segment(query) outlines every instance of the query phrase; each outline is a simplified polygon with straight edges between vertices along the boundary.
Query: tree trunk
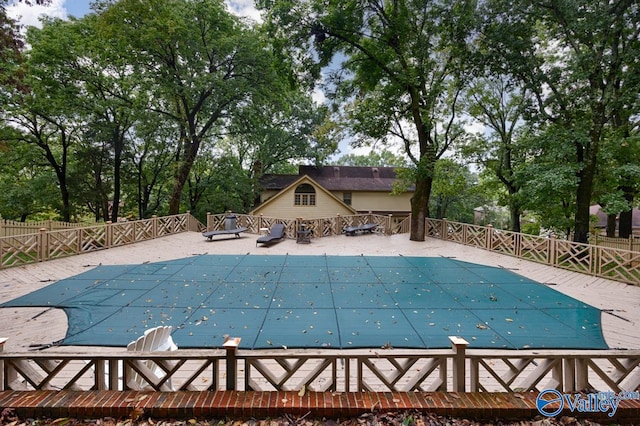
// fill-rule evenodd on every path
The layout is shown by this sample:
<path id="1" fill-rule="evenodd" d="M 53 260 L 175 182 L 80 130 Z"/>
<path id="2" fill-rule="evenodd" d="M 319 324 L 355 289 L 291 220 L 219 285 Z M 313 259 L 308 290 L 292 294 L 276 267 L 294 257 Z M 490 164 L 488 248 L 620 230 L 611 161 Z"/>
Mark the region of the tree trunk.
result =
<path id="1" fill-rule="evenodd" d="M 614 214 L 608 214 L 607 217 L 606 232 L 606 236 L 609 237 L 615 237 L 616 228 L 617 222 L 617 216 Z"/>
<path id="2" fill-rule="evenodd" d="M 428 216 L 428 205 L 432 182 L 432 178 L 417 178 L 415 192 L 411 199 L 411 225 L 410 240 L 415 241 L 425 241 L 425 220 Z"/>
<path id="3" fill-rule="evenodd" d="M 174 215 L 179 214 L 183 189 L 186 183 L 198 152 L 200 143 L 197 136 L 193 135 L 191 140 L 187 140 L 185 135 L 184 140 L 183 160 L 179 164 L 174 175 L 174 185 L 171 192 L 169 203 L 169 215 Z"/>
<path id="4" fill-rule="evenodd" d="M 510 206 L 510 215 L 511 227 L 511 231 L 519 233 L 521 232 L 521 224 L 520 219 L 521 215 L 520 210 L 517 206 Z"/>
<path id="5" fill-rule="evenodd" d="M 588 239 L 590 228 L 590 215 L 591 195 L 593 191 L 593 185 L 596 168 L 596 158 L 599 135 L 596 140 L 591 139 L 591 146 L 584 158 L 584 167 L 580 173 L 579 178 L 576 197 L 575 228 L 573 241 L 580 243 L 588 243 Z"/>
<path id="6" fill-rule="evenodd" d="M 634 195 L 633 194 L 633 189 L 628 187 L 623 188 L 624 196 L 630 207 L 628 211 L 622 211 L 619 216 L 618 233 L 619 238 L 629 238 L 632 234 L 633 221 L 632 220 Z"/>
<path id="7" fill-rule="evenodd" d="M 122 156 L 123 140 L 117 137 L 114 141 L 114 186 L 113 190 L 114 190 L 113 204 L 111 214 L 111 219 L 112 223 L 117 223 L 119 215 L 119 209 L 121 190 L 121 174 Z"/>

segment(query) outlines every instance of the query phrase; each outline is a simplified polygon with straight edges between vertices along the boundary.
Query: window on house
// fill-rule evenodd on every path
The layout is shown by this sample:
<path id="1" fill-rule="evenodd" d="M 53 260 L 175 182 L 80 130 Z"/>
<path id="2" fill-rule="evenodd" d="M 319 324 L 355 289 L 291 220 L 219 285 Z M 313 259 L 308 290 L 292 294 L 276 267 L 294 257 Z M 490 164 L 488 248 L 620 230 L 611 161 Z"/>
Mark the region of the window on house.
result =
<path id="1" fill-rule="evenodd" d="M 348 205 L 352 205 L 352 193 L 348 192 L 344 192 L 343 195 L 343 202 Z"/>
<path id="2" fill-rule="evenodd" d="M 295 189 L 294 198 L 294 206 L 316 206 L 316 195 L 315 190 L 313 186 L 309 184 L 301 184 Z"/>

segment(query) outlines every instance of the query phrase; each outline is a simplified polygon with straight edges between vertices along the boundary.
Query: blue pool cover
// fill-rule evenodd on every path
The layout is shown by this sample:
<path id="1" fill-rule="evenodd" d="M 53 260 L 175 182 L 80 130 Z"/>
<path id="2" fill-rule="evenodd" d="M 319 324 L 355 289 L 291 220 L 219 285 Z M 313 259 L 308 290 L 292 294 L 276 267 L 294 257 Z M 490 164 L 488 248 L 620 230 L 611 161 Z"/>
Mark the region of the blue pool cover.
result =
<path id="1" fill-rule="evenodd" d="M 47 307 L 65 309 L 70 327 L 62 345 L 125 346 L 149 328 L 168 324 L 175 328 L 173 339 L 180 348 L 221 348 L 225 336 L 242 337 L 241 348 L 381 348 L 450 348 L 449 336 L 461 336 L 469 342 L 471 348 L 530 348 L 607 349 L 601 327 L 601 312 L 595 308 L 508 270 L 439 257 L 321 256 L 200 255 L 183 259 L 138 265 L 100 266 L 3 304 L 0 307 Z"/>

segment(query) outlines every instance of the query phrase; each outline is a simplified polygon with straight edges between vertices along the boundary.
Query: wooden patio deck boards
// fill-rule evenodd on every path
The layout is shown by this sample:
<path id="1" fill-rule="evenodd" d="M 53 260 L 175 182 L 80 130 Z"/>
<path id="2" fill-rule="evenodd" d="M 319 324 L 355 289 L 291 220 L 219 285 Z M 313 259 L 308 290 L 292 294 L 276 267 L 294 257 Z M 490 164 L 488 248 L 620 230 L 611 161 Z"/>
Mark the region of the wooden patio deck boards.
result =
<path id="1" fill-rule="evenodd" d="M 136 244 L 24 266 L 0 270 L 0 303 L 41 288 L 55 281 L 76 275 L 100 264 L 137 264 L 188 257 L 193 255 L 223 253 L 278 255 L 319 255 L 442 256 L 470 262 L 506 268 L 605 311 L 602 318 L 604 337 L 611 348 L 640 349 L 640 287 L 554 268 L 540 264 L 454 243 L 429 238 L 424 242 L 410 241 L 407 235 L 366 235 L 353 238 L 342 236 L 313 239 L 311 244 L 299 245 L 293 240 L 286 240 L 269 248 L 255 247 L 255 235 L 245 234 L 240 238 L 207 241 L 198 233 L 186 232 Z M 302 401 L 296 393 L 266 393 L 227 391 L 190 393 L 180 392 L 170 394 L 135 392 L 65 392 L 47 391 L 26 392 L 0 391 L 0 407 L 15 407 L 20 414 L 56 417 L 81 414 L 126 417 L 138 406 L 154 417 L 184 417 L 247 415 L 262 417 L 282 414 L 303 415 L 311 412 L 320 416 L 356 414 L 373 410 L 394 409 L 419 410 L 448 415 L 495 418 L 497 414 L 522 419 L 538 416 L 535 406 L 535 394 L 474 393 L 414 393 L 404 394 L 380 393 L 306 394 Z M 4 350 L 8 352 L 22 352 L 30 350 L 32 345 L 47 345 L 64 338 L 67 328 L 67 318 L 61 310 L 43 308 L 0 308 L 0 321 L 3 325 L 2 337 L 8 337 Z M 616 415 L 615 420 L 619 423 L 638 421 L 640 412 L 637 401 L 622 403 L 624 419 Z M 94 351 L 100 353 L 123 349 L 95 347 L 65 347 L 55 347 L 56 351 Z M 292 404 L 285 406 L 281 402 L 285 399 Z"/>

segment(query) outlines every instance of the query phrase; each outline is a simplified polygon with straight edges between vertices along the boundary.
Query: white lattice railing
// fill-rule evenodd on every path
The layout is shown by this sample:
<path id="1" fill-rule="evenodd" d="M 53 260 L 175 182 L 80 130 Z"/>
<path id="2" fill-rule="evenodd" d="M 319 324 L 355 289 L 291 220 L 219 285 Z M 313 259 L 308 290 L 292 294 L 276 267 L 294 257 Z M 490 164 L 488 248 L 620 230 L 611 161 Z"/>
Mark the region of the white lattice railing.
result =
<path id="1" fill-rule="evenodd" d="M 169 352 L 138 352 L 124 351 L 108 353 L 52 352 L 0 353 L 0 389 L 27 390 L 53 389 L 96 390 L 152 389 L 159 390 L 251 390 L 270 391 L 289 390 L 332 391 L 455 391 L 522 392 L 554 388 L 562 392 L 584 391 L 637 391 L 640 386 L 640 350 L 584 350 L 576 351 L 548 350 L 541 351 L 529 350 L 467 350 L 467 342 L 458 337 L 451 337 L 452 349 L 430 350 L 366 349 L 354 350 L 272 350 L 266 351 L 238 350 L 240 339 L 231 339 L 223 345 L 223 349 L 197 350 L 182 349 Z"/>

